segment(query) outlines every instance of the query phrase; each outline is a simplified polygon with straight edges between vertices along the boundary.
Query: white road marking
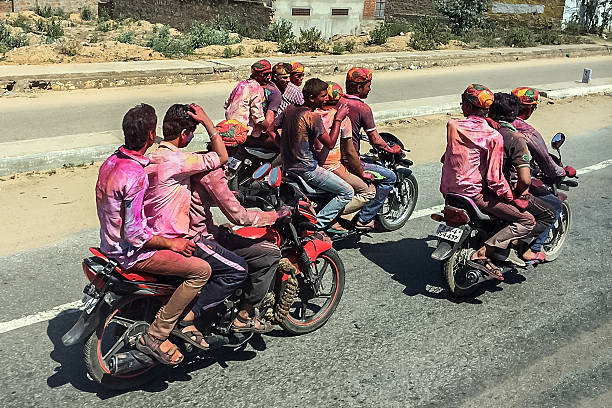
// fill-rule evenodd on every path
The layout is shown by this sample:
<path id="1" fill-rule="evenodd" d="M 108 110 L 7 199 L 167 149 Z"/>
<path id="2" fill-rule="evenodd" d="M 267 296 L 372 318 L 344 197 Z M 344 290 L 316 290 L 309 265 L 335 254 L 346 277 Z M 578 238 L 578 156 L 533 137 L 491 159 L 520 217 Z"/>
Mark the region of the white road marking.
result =
<path id="1" fill-rule="evenodd" d="M 17 319 L 0 323 L 0 334 L 8 332 L 37 323 L 49 320 L 55 317 L 59 314 L 66 311 L 70 311 L 74 312 L 81 311 L 82 301 L 73 302 L 57 306 L 49 310 L 30 315 Z M 425 217 L 443 210 L 443 204 L 431 207 L 414 211 L 410 219 L 415 219 Z M 577 170 L 578 175 L 586 174 L 598 170 L 600 170 L 612 165 L 612 158 L 599 163 Z"/>

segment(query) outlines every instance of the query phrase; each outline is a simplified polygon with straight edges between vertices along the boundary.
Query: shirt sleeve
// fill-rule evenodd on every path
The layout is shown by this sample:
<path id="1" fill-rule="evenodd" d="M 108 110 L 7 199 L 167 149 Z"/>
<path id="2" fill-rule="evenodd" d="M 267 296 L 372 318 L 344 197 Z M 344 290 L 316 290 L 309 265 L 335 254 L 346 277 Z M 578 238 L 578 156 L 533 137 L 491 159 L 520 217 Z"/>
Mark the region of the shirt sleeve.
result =
<path id="1" fill-rule="evenodd" d="M 276 113 L 279 109 L 281 102 L 282 97 L 279 91 L 275 90 L 273 90 L 268 96 L 268 110 L 270 110 Z"/>
<path id="2" fill-rule="evenodd" d="M 343 139 L 347 139 L 352 138 L 352 127 L 350 119 L 347 117 L 342 121 L 341 126 L 341 131 L 340 138 Z"/>
<path id="3" fill-rule="evenodd" d="M 264 95 L 263 88 L 260 87 L 253 95 L 250 100 L 250 116 L 254 123 L 262 123 L 265 119 L 265 114 L 263 109 Z"/>
<path id="4" fill-rule="evenodd" d="M 530 167 L 531 156 L 530 156 L 526 141 L 525 140 L 522 135 L 515 134 L 511 148 L 511 160 L 513 164 L 516 168 L 525 167 Z"/>
<path id="5" fill-rule="evenodd" d="M 361 126 L 367 134 L 368 133 L 376 130 L 376 127 L 372 111 L 370 107 L 364 103 L 362 107 L 362 111 L 360 117 Z"/>
<path id="6" fill-rule="evenodd" d="M 162 164 L 160 168 L 160 175 L 162 179 L 169 179 L 179 177 L 187 177 L 202 172 L 213 170 L 221 166 L 219 157 L 216 152 L 209 152 L 204 154 L 185 152 L 180 150 L 172 155 L 172 159 Z"/>
<path id="7" fill-rule="evenodd" d="M 123 203 L 124 210 L 123 229 L 122 233 L 125 239 L 133 247 L 137 249 L 143 247 L 154 235 L 147 225 L 147 221 L 144 212 L 144 207 L 143 203 L 146 190 L 148 186 L 148 180 L 145 172 L 143 170 L 142 174 L 132 177 L 133 183 L 126 187 Z"/>
<path id="8" fill-rule="evenodd" d="M 310 128 L 315 140 L 328 133 L 325 127 L 322 119 L 320 115 L 315 113 L 310 113 Z M 304 118 L 305 114 L 302 118 Z"/>
<path id="9" fill-rule="evenodd" d="M 486 179 L 487 179 L 487 185 L 498 197 L 502 197 L 508 194 L 511 190 L 509 185 L 503 174 L 502 166 L 504 153 L 503 146 L 503 137 L 498 133 L 498 134 L 489 138 L 488 151 L 488 163 Z"/>
<path id="10" fill-rule="evenodd" d="M 553 178 L 560 177 L 565 175 L 565 170 L 554 162 L 549 153 L 545 142 L 540 134 L 534 129 L 530 129 L 528 134 L 526 134 L 526 140 L 529 150 L 535 161 L 546 176 Z"/>

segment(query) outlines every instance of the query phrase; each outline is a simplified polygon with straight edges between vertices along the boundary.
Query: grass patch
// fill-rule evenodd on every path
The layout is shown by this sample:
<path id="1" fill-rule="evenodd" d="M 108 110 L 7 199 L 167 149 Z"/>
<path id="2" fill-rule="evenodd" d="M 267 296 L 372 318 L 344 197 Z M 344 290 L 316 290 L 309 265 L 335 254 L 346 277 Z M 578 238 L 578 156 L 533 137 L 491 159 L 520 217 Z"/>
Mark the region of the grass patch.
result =
<path id="1" fill-rule="evenodd" d="M 165 25 L 159 28 L 156 26 L 152 37 L 147 45 L 155 51 L 159 52 L 167 57 L 183 56 L 191 54 L 194 52 L 193 44 L 190 40 L 190 38 L 182 35 L 176 36 L 170 36 L 170 26 Z"/>

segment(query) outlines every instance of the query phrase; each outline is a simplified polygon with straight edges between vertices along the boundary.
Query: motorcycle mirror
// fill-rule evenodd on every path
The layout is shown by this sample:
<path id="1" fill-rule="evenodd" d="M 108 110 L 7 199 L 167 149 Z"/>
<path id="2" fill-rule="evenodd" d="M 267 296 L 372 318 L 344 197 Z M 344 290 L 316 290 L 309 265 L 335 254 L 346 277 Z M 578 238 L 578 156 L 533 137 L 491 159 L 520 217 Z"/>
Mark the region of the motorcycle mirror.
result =
<path id="1" fill-rule="evenodd" d="M 551 146 L 556 150 L 558 150 L 563 144 L 565 140 L 565 135 L 562 133 L 560 132 L 556 134 L 551 141 Z"/>
<path id="2" fill-rule="evenodd" d="M 252 176 L 252 179 L 256 181 L 259 180 L 263 179 L 270 171 L 272 167 L 270 163 L 263 163 L 262 165 L 255 170 Z"/>
<path id="3" fill-rule="evenodd" d="M 279 187 L 281 183 L 282 179 L 282 173 L 280 167 L 274 167 L 269 171 L 268 176 L 268 184 L 272 187 Z"/>

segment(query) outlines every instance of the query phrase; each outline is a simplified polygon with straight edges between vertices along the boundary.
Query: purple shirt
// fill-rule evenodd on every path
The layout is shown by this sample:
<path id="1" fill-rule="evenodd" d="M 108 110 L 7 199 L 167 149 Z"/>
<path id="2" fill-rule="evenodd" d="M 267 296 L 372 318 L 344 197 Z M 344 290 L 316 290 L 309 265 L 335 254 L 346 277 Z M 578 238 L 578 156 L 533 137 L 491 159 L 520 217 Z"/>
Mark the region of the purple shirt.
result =
<path id="1" fill-rule="evenodd" d="M 137 262 L 151 257 L 156 251 L 142 248 L 153 236 L 152 231 L 148 228 L 144 213 L 143 200 L 148 184 L 147 176 L 144 168 L 149 162 L 147 158 L 135 152 L 127 150 L 122 146 L 101 165 L 96 186 L 96 201 L 98 217 L 100 222 L 100 250 L 107 256 L 116 260 L 122 268 L 128 269 Z"/>
<path id="2" fill-rule="evenodd" d="M 360 152 L 360 133 L 362 128 L 367 135 L 372 146 L 386 146 L 386 143 L 380 136 L 370 132 L 376 131 L 376 127 L 372 111 L 369 105 L 357 96 L 353 95 L 345 94 L 341 98 L 340 103 L 346 103 L 349 108 L 348 118 L 350 119 L 352 128 L 353 142 L 358 155 Z"/>
<path id="3" fill-rule="evenodd" d="M 537 130 L 520 118 L 517 118 L 512 124 L 517 130 L 525 136 L 529 150 L 533 158 L 545 175 L 551 178 L 561 177 L 566 175 L 565 170 L 553 161 L 549 153 L 545 142 L 540 134 Z"/>
<path id="4" fill-rule="evenodd" d="M 264 90 L 264 102 L 263 107 L 265 113 L 269 110 L 275 112 L 275 117 L 278 112 L 281 102 L 282 96 L 280 91 L 274 82 L 269 82 L 263 86 Z"/>

